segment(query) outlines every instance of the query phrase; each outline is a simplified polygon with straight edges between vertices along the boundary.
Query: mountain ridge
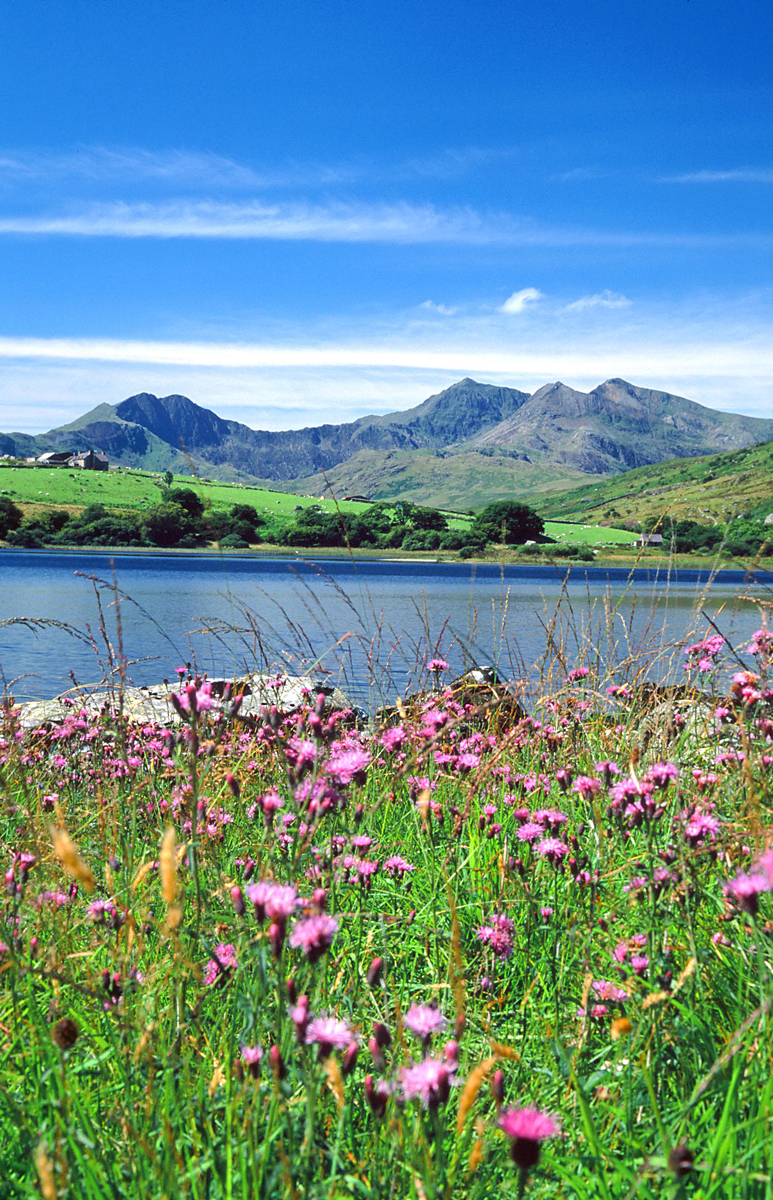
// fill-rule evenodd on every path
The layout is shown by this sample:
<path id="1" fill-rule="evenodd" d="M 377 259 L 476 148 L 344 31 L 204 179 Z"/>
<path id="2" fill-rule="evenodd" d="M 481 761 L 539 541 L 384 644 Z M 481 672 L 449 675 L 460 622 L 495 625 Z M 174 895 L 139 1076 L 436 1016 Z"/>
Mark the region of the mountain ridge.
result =
<path id="1" fill-rule="evenodd" d="M 485 490 L 486 462 L 497 459 L 498 495 L 509 477 L 519 480 L 521 494 L 564 486 L 584 475 L 612 475 L 656 462 L 742 448 L 773 438 L 773 420 L 719 412 L 674 394 L 641 387 L 615 377 L 584 393 L 555 380 L 530 393 L 464 378 L 406 410 L 284 431 L 259 430 L 223 417 L 180 394 L 159 397 L 144 391 L 113 405 L 103 403 L 69 423 L 40 435 L 0 434 L 0 454 L 23 454 L 68 448 L 101 450 L 116 464 L 145 468 L 319 490 L 328 478 L 333 486 L 346 487 L 346 479 L 368 478 L 372 495 L 393 494 L 403 470 L 406 487 L 422 488 L 421 479 L 432 475 L 434 494 L 442 491 L 443 460 L 455 478 L 454 494 L 464 494 L 465 470 L 477 479 L 476 492 Z M 384 461 L 384 480 L 380 482 L 377 455 Z M 387 458 L 400 455 L 399 471 Z"/>

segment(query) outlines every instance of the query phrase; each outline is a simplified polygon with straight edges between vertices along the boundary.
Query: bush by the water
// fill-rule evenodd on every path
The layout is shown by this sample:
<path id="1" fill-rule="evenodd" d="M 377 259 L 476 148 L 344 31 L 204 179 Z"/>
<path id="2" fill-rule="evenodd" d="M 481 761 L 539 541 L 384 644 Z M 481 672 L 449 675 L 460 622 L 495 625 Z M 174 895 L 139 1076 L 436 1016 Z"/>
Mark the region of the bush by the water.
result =
<path id="1" fill-rule="evenodd" d="M 11 702 L 2 709 L 0 772 L 5 891 L 0 912 L 0 1162 L 3 1196 L 360 1198 L 607 1197 L 760 1198 L 770 1195 L 773 1170 L 771 777 L 773 773 L 773 636 L 761 629 L 726 697 L 712 687 L 725 645 L 715 633 L 687 648 L 688 685 L 670 691 L 602 677 L 592 663 L 571 669 L 528 716 L 494 685 L 441 687 L 447 664 L 437 656 L 426 664 L 435 688 L 389 711 L 370 729 L 311 694 L 303 710 L 285 717 L 269 704 L 260 720 L 241 721 L 238 693 L 219 698 L 206 679 L 185 677 L 174 690 L 175 727 L 128 719 L 119 694 L 101 709 L 74 692 L 65 721 L 24 729 Z"/>

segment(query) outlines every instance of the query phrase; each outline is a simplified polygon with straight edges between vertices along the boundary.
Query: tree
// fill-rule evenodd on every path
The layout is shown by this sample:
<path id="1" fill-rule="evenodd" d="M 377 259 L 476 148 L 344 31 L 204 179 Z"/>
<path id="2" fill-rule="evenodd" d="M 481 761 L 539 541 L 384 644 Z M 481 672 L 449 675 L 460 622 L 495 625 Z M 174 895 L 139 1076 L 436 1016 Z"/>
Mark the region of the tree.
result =
<path id="1" fill-rule="evenodd" d="M 7 496 L 0 496 L 0 538 L 5 538 L 9 531 L 18 528 L 22 520 L 22 512 Z"/>
<path id="2" fill-rule="evenodd" d="M 190 517 L 198 521 L 204 515 L 204 503 L 198 494 L 191 489 L 185 488 L 177 488 L 169 492 L 163 503 L 172 503 L 178 505 L 188 513 Z"/>
<path id="3" fill-rule="evenodd" d="M 490 503 L 476 515 L 471 525 L 471 532 L 483 536 L 488 541 L 513 545 L 540 537 L 544 530 L 544 521 L 530 506 L 512 501 L 505 500 Z"/>
<path id="4" fill-rule="evenodd" d="M 410 516 L 412 527 L 417 530 L 425 530 L 444 531 L 448 529 L 448 524 L 447 519 L 442 513 L 435 509 L 415 506 L 411 511 Z"/>

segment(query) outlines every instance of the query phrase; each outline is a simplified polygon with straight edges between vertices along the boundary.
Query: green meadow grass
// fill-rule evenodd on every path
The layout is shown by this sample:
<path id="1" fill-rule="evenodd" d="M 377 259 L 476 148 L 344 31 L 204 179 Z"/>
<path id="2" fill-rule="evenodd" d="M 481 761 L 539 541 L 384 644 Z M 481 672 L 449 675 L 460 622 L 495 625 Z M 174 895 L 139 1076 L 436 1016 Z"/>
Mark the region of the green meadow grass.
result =
<path id="1" fill-rule="evenodd" d="M 128 510 L 138 510 L 158 504 L 165 490 L 161 476 L 129 469 L 105 472 L 70 471 L 58 468 L 34 468 L 0 465 L 0 492 L 4 492 L 16 503 L 27 505 L 85 507 L 97 503 Z M 173 487 L 189 487 L 219 510 L 227 510 L 239 502 L 254 505 L 260 514 L 291 520 L 296 508 L 319 504 L 326 511 L 362 512 L 370 506 L 361 502 L 333 500 L 329 497 L 312 497 L 236 484 L 202 481 L 186 476 L 176 476 Z M 635 542 L 637 536 L 627 530 L 552 521 L 546 523 L 546 533 L 557 541 L 575 544 L 622 544 Z M 469 526 L 469 517 L 448 513 L 451 529 L 463 529 Z"/>
<path id="2" fill-rule="evenodd" d="M 123 718 L 120 688 L 111 707 L 88 711 L 77 697 L 63 725 L 22 731 L 12 704 L 4 707 L 0 754 L 5 891 L 0 912 L 0 1188 L 4 1196 L 362 1198 L 623 1197 L 764 1198 L 773 1190 L 772 931 L 770 835 L 772 706 L 766 683 L 747 678 L 717 718 L 713 668 L 702 677 L 704 700 L 686 692 L 663 702 L 638 685 L 647 664 L 641 659 L 614 676 L 588 646 L 582 667 L 569 673 L 562 655 L 544 664 L 545 687 L 528 719 L 487 692 L 429 691 L 361 730 L 317 705 L 285 720 L 270 713 L 253 725 L 211 707 L 206 683 L 182 681 L 183 720 L 170 730 Z M 534 1107 L 546 1118 L 530 1141 Z M 425 673 L 428 688 L 443 674 L 442 664 Z M 507 1135 L 515 1121 L 528 1131 L 519 1140 Z M 771 661 L 766 642 L 751 666 Z M 606 689 L 622 685 L 612 710 Z"/>

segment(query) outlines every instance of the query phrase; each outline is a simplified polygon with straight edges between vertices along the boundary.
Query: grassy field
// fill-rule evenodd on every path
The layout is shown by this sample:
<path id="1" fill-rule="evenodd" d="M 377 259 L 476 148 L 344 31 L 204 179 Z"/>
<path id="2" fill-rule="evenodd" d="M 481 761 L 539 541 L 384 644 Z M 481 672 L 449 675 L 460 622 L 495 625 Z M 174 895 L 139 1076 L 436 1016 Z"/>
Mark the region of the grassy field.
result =
<path id="1" fill-rule="evenodd" d="M 773 443 L 768 442 L 742 450 L 693 459 L 681 459 L 636 469 L 619 476 L 592 481 L 557 496 L 545 497 L 541 510 L 550 518 L 584 520 L 592 523 L 654 520 L 667 513 L 675 519 L 691 519 L 702 524 L 723 523 L 740 514 L 768 515 L 773 509 Z"/>
<path id="2" fill-rule="evenodd" d="M 64 470 L 57 468 L 25 468 L 0 465 L 0 491 L 32 514 L 41 508 L 63 506 L 74 511 L 96 503 L 116 508 L 139 511 L 160 502 L 165 490 L 161 476 L 127 469 L 102 473 Z M 175 478 L 173 487 L 190 487 L 217 509 L 227 510 L 237 503 L 253 504 L 260 513 L 290 521 L 297 507 L 319 504 L 326 511 L 361 512 L 369 506 L 365 503 L 304 496 L 235 484 L 201 481 L 182 476 Z M 546 524 L 546 534 L 560 543 L 583 544 L 623 544 L 635 541 L 635 535 L 628 531 L 584 524 L 552 521 Z M 463 529 L 469 526 L 469 517 L 449 513 L 449 524 L 452 529 Z"/>
<path id="3" fill-rule="evenodd" d="M 18 504 L 54 506 L 83 507 L 96 503 L 137 510 L 160 503 L 166 490 L 162 476 L 128 469 L 105 472 L 72 471 L 59 468 L 29 468 L 0 465 L 0 490 Z M 217 482 L 204 482 L 188 476 L 176 476 L 172 486 L 190 488 L 210 502 L 214 508 L 225 510 L 238 503 L 253 504 L 260 512 L 289 517 L 298 505 L 303 507 L 321 502 L 325 509 L 333 511 L 333 501 L 242 485 Z M 339 506 L 345 511 L 360 511 L 368 506 L 362 503 L 341 501 Z"/>
<path id="4" fill-rule="evenodd" d="M 3 1196 L 331 1200 L 482 1200 L 489 1197 L 764 1200 L 773 1190 L 773 1042 L 771 758 L 773 638 L 760 634 L 732 698 L 714 691 L 724 648 L 707 640 L 689 650 L 703 689 L 661 698 L 641 686 L 646 658 L 611 676 L 590 645 L 577 666 L 553 656 L 531 718 L 500 692 L 449 688 L 408 700 L 373 729 L 358 728 L 314 701 L 298 715 L 242 723 L 227 702 L 222 713 L 205 680 L 181 679 L 176 696 L 183 720 L 170 730 L 79 697 L 59 726 L 21 730 L 13 707 L 0 711 L 1 840 L 6 875 L 0 910 L 0 1176 Z M 425 670 L 428 687 L 444 674 L 442 662 Z"/>

